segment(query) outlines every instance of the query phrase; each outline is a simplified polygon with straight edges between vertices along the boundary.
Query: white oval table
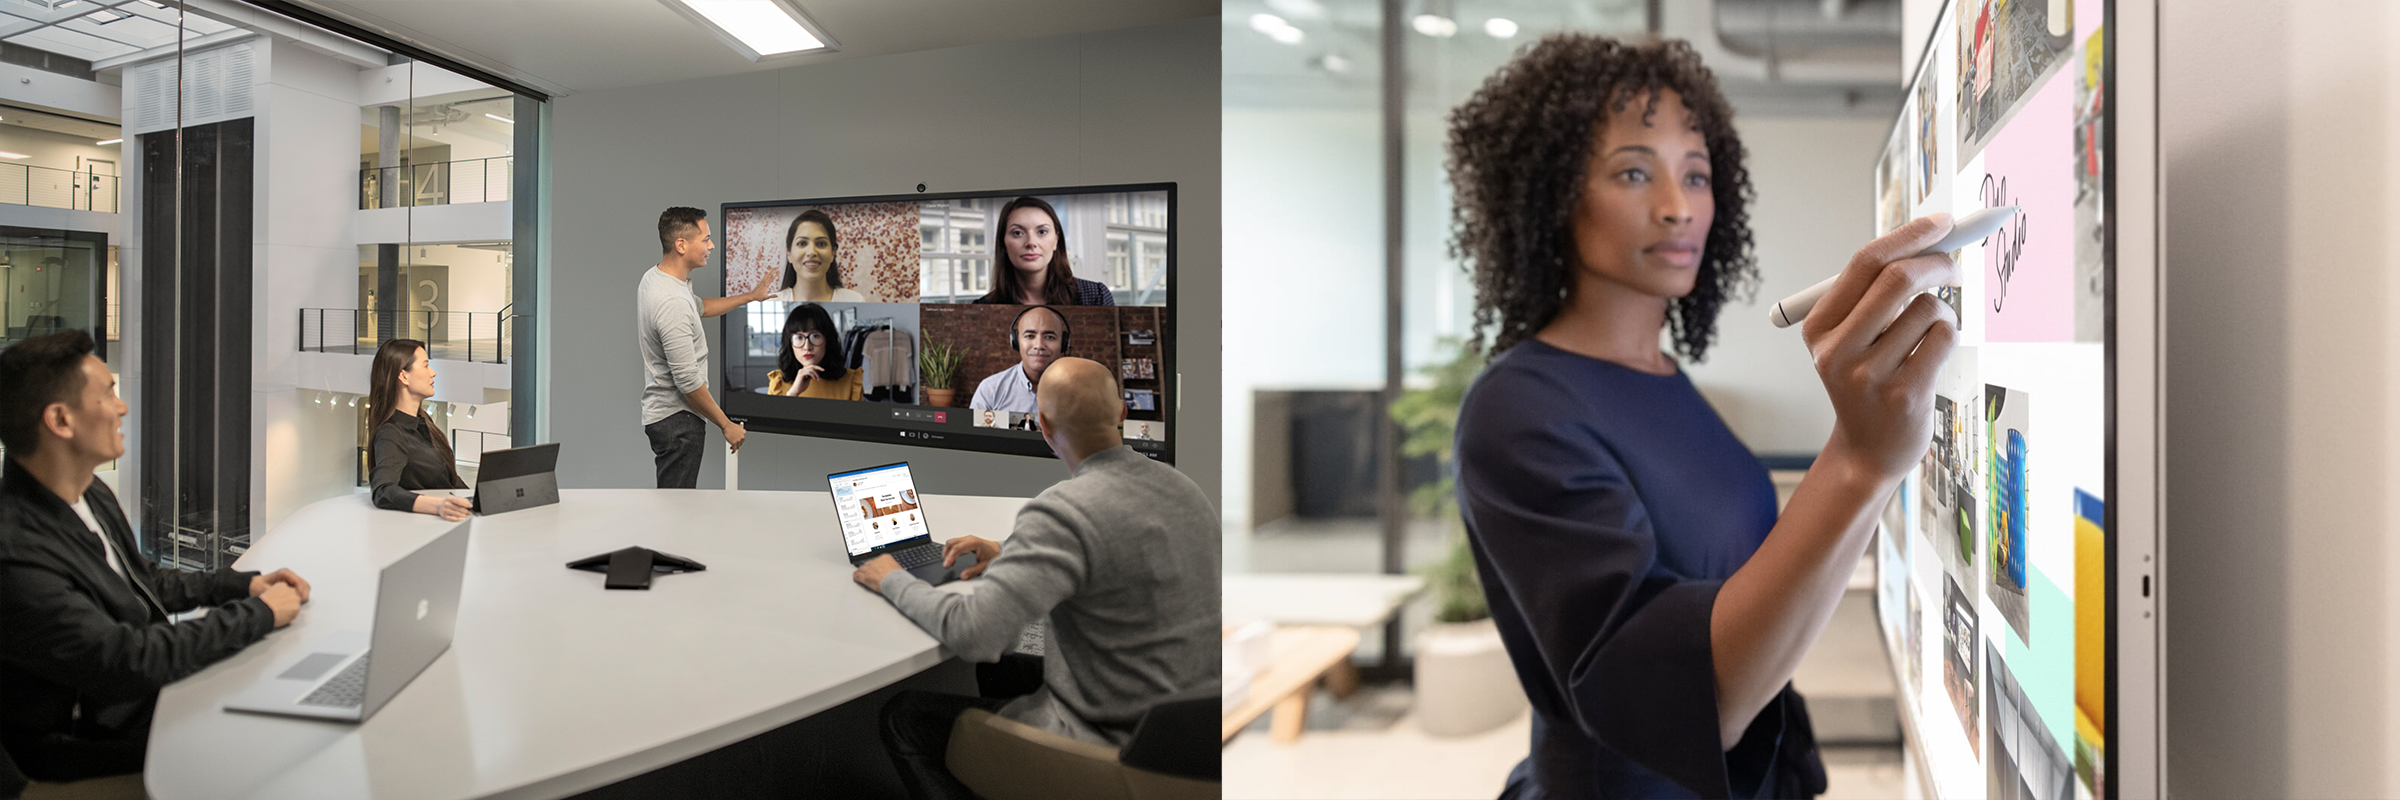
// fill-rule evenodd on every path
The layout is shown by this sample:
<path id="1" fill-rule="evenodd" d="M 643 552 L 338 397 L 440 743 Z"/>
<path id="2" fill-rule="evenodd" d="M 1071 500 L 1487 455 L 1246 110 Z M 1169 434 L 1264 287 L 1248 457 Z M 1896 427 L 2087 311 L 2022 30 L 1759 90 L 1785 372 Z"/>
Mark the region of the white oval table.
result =
<path id="1" fill-rule="evenodd" d="M 559 504 L 475 519 L 453 646 L 365 724 L 344 724 L 226 712 L 224 702 L 327 632 L 369 629 L 378 570 L 453 525 L 433 516 L 375 510 L 363 493 L 307 505 L 256 542 L 237 564 L 251 570 L 293 569 L 313 583 L 313 597 L 292 626 L 162 691 L 149 744 L 145 784 L 155 798 L 417 798 L 556 797 L 597 788 L 755 736 L 888 686 L 942 662 L 949 653 L 875 594 L 855 585 L 826 492 L 564 490 Z M 637 544 L 700 561 L 706 571 L 659 576 L 648 591 L 604 591 L 602 574 L 565 569 L 567 561 Z M 1026 499 L 928 495 L 925 509 L 936 540 L 967 534 L 1001 540 Z"/>

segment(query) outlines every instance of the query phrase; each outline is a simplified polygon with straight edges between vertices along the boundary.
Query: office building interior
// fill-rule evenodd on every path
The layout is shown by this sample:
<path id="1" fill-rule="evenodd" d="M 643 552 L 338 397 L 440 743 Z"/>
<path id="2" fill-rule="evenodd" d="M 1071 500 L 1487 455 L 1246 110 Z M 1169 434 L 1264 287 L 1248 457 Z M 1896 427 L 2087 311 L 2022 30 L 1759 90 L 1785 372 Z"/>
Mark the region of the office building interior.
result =
<path id="1" fill-rule="evenodd" d="M 1217 510 L 1223 659 L 1217 748 L 1108 748 L 1009 732 L 981 736 L 951 766 L 983 796 L 1408 798 L 1496 797 L 1530 750 L 1535 718 L 1472 575 L 1448 447 L 1473 358 L 1475 288 L 1453 240 L 1447 116 L 1525 46 L 1562 31 L 1690 41 L 1723 85 L 1746 149 L 1761 283 L 1732 302 L 1710 358 L 1682 369 L 1789 499 L 1835 418 L 1795 332 L 1757 324 L 1766 306 L 1838 269 L 1879 225 L 1875 176 L 1926 48 L 1941 49 L 1958 9 L 2143 8 L 2156 93 L 2148 192 L 2158 201 L 2153 319 L 2152 411 L 2115 420 L 2156 434 L 2157 587 L 2177 601 L 2121 622 L 2155 630 L 2156 785 L 2190 797 L 2400 797 L 2400 469 L 2400 96 L 2400 11 L 2376 3 L 2046 0 L 0 0 L 0 350 L 62 330 L 87 332 L 127 406 L 124 455 L 94 470 L 120 501 L 143 560 L 176 571 L 296 569 L 318 583 L 300 622 L 172 682 L 158 696 L 137 797 L 905 797 L 878 725 L 902 692 L 977 693 L 983 674 L 876 594 L 851 583 L 827 476 L 906 461 L 916 482 L 901 501 L 945 537 L 1007 538 L 1020 510 L 1069 475 L 1021 416 L 996 418 L 1017 451 L 891 437 L 945 413 L 961 428 L 971 384 L 943 389 L 905 369 L 913 405 L 886 435 L 759 426 L 736 454 L 706 425 L 696 490 L 659 490 L 642 417 L 636 299 L 667 206 L 702 208 L 722 249 L 690 281 L 702 299 L 732 294 L 730 205 L 926 195 L 916 303 L 963 305 L 995 288 L 993 196 L 1025 190 L 1172 186 L 1170 206 L 1120 195 L 1091 208 L 1076 264 L 1130 310 L 1070 352 L 1117 363 L 1138 425 Z M 452 645 L 361 725 L 229 713 L 234 697 L 304 654 L 304 638 L 381 622 L 377 580 L 455 528 L 436 516 L 375 510 L 371 487 L 374 352 L 393 339 L 421 340 L 440 381 L 423 403 L 467 487 L 485 478 L 484 454 L 552 444 L 558 503 L 475 517 Z M 1912 682 L 1878 623 L 1882 571 L 1872 544 L 1793 681 L 1807 698 L 1833 798 L 1982 796 L 1944 785 L 1908 715 Z M 781 304 L 703 320 L 708 376 L 766 384 Z M 760 8 L 813 43 L 770 53 L 702 6 Z M 619 547 L 662 555 L 645 591 L 604 589 Z M 2042 689 L 1989 680 L 1978 742 Z M 951 360 L 1001 369 L 1023 351 L 996 338 L 957 347 Z M 755 334 L 750 366 L 727 370 L 730 324 Z M 882 322 L 924 354 L 937 323 Z M 1203 778 L 1143 765 L 1215 763 Z"/>
<path id="2" fill-rule="evenodd" d="M 801 788 L 852 796 L 899 796 L 876 730 L 876 710 L 903 688 L 975 692 L 974 671 L 849 577 L 826 494 L 828 474 L 906 460 L 936 535 L 1004 538 L 1019 506 L 1070 475 L 1055 458 L 755 432 L 733 460 L 712 425 L 698 487 L 678 506 L 609 504 L 658 492 L 642 423 L 634 290 L 658 256 L 658 218 L 668 206 L 701 207 L 725 244 L 724 203 L 1134 185 L 1174 186 L 1177 209 L 1125 203 L 1076 248 L 1082 271 L 1116 285 L 1118 301 L 1208 322 L 1175 328 L 1154 310 L 1114 345 L 1178 353 L 1175 393 L 1173 466 L 1215 500 L 1219 469 L 1218 7 L 1213 3 L 782 2 L 754 4 L 819 41 L 782 53 L 682 2 L 487 3 L 43 0 L 0 7 L 1 348 L 59 330 L 91 331 L 128 407 L 125 456 L 96 473 L 120 498 L 148 560 L 202 572 L 275 558 L 323 575 L 303 622 L 347 615 L 363 627 L 378 565 L 433 535 L 438 518 L 370 510 L 370 363 L 384 341 L 421 340 L 438 381 L 422 405 L 473 487 L 484 453 L 557 442 L 558 507 L 478 518 L 477 548 L 515 546 L 579 604 L 508 611 L 506 579 L 478 584 L 489 555 L 471 559 L 454 647 L 365 725 L 339 729 L 223 712 L 226 672 L 268 668 L 259 646 L 163 691 L 145 772 L 150 796 L 736 796 Z M 639 593 L 602 591 L 598 576 L 553 564 L 624 544 L 656 547 L 710 567 Z M 524 653 L 586 653 L 562 674 L 612 662 L 649 687 L 523 678 L 552 690 L 490 705 L 488 680 L 538 658 L 470 648 L 484 634 Z M 960 304 L 991 287 L 989 221 L 976 219 L 971 243 L 928 234 L 926 248 L 983 271 L 935 288 Z M 624 601 L 640 623 L 589 626 L 566 619 Z M 724 290 L 714 259 L 690 283 L 705 298 Z M 705 321 L 712 377 L 725 356 L 714 318 Z M 709 530 L 742 540 L 712 547 L 691 538 Z"/>

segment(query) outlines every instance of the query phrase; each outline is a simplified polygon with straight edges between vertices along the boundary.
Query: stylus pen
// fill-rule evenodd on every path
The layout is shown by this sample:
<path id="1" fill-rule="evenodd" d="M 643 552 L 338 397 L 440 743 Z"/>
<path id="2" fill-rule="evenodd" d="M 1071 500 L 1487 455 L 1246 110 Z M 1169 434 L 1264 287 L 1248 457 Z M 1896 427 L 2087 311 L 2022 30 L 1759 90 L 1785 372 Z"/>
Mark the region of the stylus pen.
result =
<path id="1" fill-rule="evenodd" d="M 1990 208 L 1970 214 L 1956 221 L 1952 232 L 1935 243 L 1909 256 L 1916 257 L 1955 250 L 1988 237 L 2017 214 L 2019 206 L 2010 205 Z M 1776 327 L 1781 328 L 1800 323 L 1840 278 L 1838 274 L 1781 300 L 1770 309 L 1770 321 Z"/>

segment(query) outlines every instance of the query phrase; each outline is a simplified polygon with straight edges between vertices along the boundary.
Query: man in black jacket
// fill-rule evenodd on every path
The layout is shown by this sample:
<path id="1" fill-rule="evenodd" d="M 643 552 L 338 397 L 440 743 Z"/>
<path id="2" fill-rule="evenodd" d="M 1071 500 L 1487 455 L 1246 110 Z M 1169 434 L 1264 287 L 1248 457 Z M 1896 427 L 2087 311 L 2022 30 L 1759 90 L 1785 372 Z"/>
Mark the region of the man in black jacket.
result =
<path id="1" fill-rule="evenodd" d="M 226 657 L 292 621 L 310 591 L 308 583 L 286 569 L 267 575 L 228 569 L 204 574 L 157 568 L 140 555 L 130 526 L 108 485 L 94 479 L 94 468 L 124 455 L 122 420 L 128 410 L 87 332 L 71 331 L 27 339 L 0 354 L 0 443 L 8 451 L 0 476 L 0 744 L 26 777 L 39 781 L 69 781 L 141 771 L 152 713 L 160 688 Z M 202 617 L 172 624 L 169 615 L 207 606 Z"/>

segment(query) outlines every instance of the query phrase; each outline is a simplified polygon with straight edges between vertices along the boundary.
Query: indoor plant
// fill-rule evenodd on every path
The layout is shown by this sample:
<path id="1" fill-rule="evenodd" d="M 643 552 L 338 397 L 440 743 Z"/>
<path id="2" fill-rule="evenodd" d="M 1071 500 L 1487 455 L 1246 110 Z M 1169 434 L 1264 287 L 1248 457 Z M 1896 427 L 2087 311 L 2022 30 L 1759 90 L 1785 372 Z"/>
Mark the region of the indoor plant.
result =
<path id="1" fill-rule="evenodd" d="M 919 357 L 926 404 L 935 407 L 946 407 L 952 404 L 955 394 L 953 381 L 964 354 L 954 346 L 926 337 L 923 341 Z"/>
<path id="2" fill-rule="evenodd" d="M 1434 624 L 1418 634 L 1415 644 L 1416 721 L 1426 732 L 1441 735 L 1465 735 L 1488 730 L 1516 717 L 1528 705 L 1489 613 L 1457 505 L 1453 446 L 1458 413 L 1464 394 L 1484 363 L 1479 355 L 1452 339 L 1442 343 L 1456 352 L 1450 360 L 1426 371 L 1434 380 L 1430 387 L 1408 390 L 1390 406 L 1390 414 L 1403 433 L 1403 455 L 1410 457 L 1433 456 L 1439 464 L 1439 479 L 1415 489 L 1409 499 L 1414 514 L 1443 521 L 1450 533 L 1450 547 L 1443 559 L 1420 568 L 1435 601 Z"/>

